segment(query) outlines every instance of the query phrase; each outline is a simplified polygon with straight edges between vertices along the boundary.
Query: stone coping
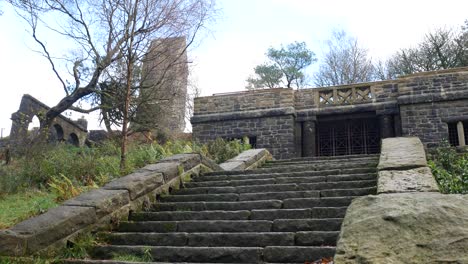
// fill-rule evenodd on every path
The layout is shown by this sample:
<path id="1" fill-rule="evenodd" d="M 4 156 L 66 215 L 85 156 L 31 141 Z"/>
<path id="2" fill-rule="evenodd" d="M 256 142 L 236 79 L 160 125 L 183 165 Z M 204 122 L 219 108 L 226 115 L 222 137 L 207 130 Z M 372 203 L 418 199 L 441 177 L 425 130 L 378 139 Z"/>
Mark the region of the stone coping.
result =
<path id="1" fill-rule="evenodd" d="M 256 118 L 261 118 L 278 116 L 291 115 L 295 115 L 295 109 L 292 107 L 281 107 L 283 108 L 278 108 L 262 109 L 241 111 L 231 112 L 215 113 L 205 114 L 200 114 L 194 115 L 191 119 L 191 124 L 210 122 L 217 121 L 236 120 Z"/>
<path id="2" fill-rule="evenodd" d="M 257 168 L 261 166 L 265 161 L 273 159 L 272 155 L 265 149 L 252 149 L 243 152 L 237 156 L 219 165 L 224 171 L 244 170 L 248 170 Z"/>
<path id="3" fill-rule="evenodd" d="M 35 254 L 47 255 L 55 250 L 59 250 L 81 233 L 93 231 L 112 229 L 121 219 L 126 220 L 131 211 L 139 211 L 149 207 L 159 195 L 169 193 L 171 189 L 177 189 L 192 178 L 204 172 L 229 170 L 234 169 L 239 170 L 255 168 L 266 160 L 271 158 L 271 154 L 265 149 L 254 149 L 243 152 L 229 161 L 219 165 L 202 155 L 194 153 L 190 154 L 177 154 L 161 160 L 157 163 L 148 165 L 128 175 L 113 180 L 100 188 L 92 190 L 66 201 L 61 205 L 35 217 L 26 220 L 6 230 L 0 230 L 0 256 L 29 256 Z"/>

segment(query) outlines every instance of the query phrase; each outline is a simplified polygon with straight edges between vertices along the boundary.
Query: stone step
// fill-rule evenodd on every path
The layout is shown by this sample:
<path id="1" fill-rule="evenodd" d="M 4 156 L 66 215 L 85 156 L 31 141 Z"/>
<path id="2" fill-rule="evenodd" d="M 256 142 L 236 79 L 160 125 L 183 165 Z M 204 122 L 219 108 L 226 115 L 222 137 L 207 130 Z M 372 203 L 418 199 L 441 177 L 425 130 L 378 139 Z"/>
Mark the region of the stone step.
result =
<path id="1" fill-rule="evenodd" d="M 268 161 L 261 167 L 264 168 L 282 166 L 289 165 L 287 166 L 306 165 L 316 165 L 327 164 L 331 166 L 338 166 L 343 167 L 352 165 L 356 163 L 376 163 L 378 162 L 378 158 L 358 158 L 354 159 L 341 159 L 335 160 L 337 159 L 323 160 L 304 160 L 282 161 L 284 160 L 278 161 Z"/>
<path id="2" fill-rule="evenodd" d="M 185 220 L 183 221 L 157 221 L 135 222 L 122 222 L 118 229 L 119 232 L 155 232 L 160 233 L 183 232 L 270 232 L 272 229 L 273 222 L 265 220 Z"/>
<path id="3" fill-rule="evenodd" d="M 306 246 L 308 247 L 296 246 L 273 246 L 267 247 L 263 250 L 263 258 L 265 262 L 288 263 L 312 263 L 320 259 L 325 258 L 332 258 L 335 253 L 335 247 L 314 247 Z"/>
<path id="4" fill-rule="evenodd" d="M 334 167 L 327 166 L 326 164 L 319 166 L 321 167 L 313 166 L 284 166 L 276 168 L 261 168 L 248 171 L 224 171 L 208 172 L 203 174 L 203 176 L 207 176 L 234 175 L 241 175 L 262 174 L 283 173 L 287 173 L 306 172 L 315 171 L 318 173 L 325 171 L 335 171 L 338 175 L 342 171 L 349 171 L 351 170 L 365 172 L 376 172 L 377 163 L 365 163 L 363 164 L 355 164 L 355 166 L 345 167 L 340 166 Z"/>
<path id="5" fill-rule="evenodd" d="M 326 218 L 343 218 L 345 214 L 347 207 L 314 207 L 316 208 L 298 209 L 272 209 L 232 211 L 177 211 L 155 212 L 143 212 L 130 214 L 129 221 L 171 221 L 194 220 L 263 220 L 286 219 Z"/>
<path id="6" fill-rule="evenodd" d="M 247 201 L 225 202 L 205 202 L 201 201 L 195 202 L 174 202 L 158 203 L 153 205 L 153 210 L 162 211 L 196 211 L 213 210 L 234 211 L 241 210 L 264 209 L 278 209 L 282 207 L 284 201 L 278 200 L 262 200 L 258 201 Z"/>
<path id="7" fill-rule="evenodd" d="M 194 233 L 205 232 L 286 232 L 309 231 L 339 231 L 342 222 L 342 218 L 323 218 L 321 219 L 276 219 L 271 221 L 267 220 L 196 220 L 192 221 L 188 220 L 182 221 L 156 221 L 134 222 L 122 222 L 118 229 L 119 232 L 153 232 L 157 233 L 188 232 Z"/>
<path id="8" fill-rule="evenodd" d="M 186 195 L 178 194 L 161 198 L 161 202 L 184 202 L 207 201 L 215 202 L 228 201 L 226 202 L 240 201 L 275 200 L 282 200 L 290 198 L 313 198 L 328 197 L 351 196 L 359 196 L 372 194 L 376 194 L 376 187 L 370 187 L 366 188 L 340 189 L 305 191 L 296 191 L 274 192 L 250 193 L 245 193 L 237 194 L 233 193 L 219 194 L 191 194 Z"/>
<path id="9" fill-rule="evenodd" d="M 318 231 L 303 231 L 299 232 L 261 232 L 255 233 L 251 232 L 247 233 L 188 233 L 184 232 L 178 233 L 137 233 L 133 232 L 123 233 L 99 233 L 100 240 L 104 241 L 109 244 L 116 245 L 136 245 L 159 246 L 180 246 L 203 247 L 255 247 L 278 246 L 335 246 L 339 232 L 335 231 L 324 232 Z"/>
<path id="10" fill-rule="evenodd" d="M 302 157 L 286 159 L 268 161 L 266 162 L 278 163 L 282 162 L 299 161 L 319 161 L 336 160 L 340 160 L 361 159 L 365 159 L 378 160 L 380 156 L 380 154 L 357 154 L 353 155 L 349 155 L 331 156 L 322 156 L 306 157 Z"/>
<path id="11" fill-rule="evenodd" d="M 254 247 L 277 246 L 295 246 L 295 233 L 291 232 L 271 232 L 227 233 L 183 233 L 110 233 L 100 234 L 100 238 L 108 244 L 117 245 L 138 245 L 161 246 L 180 246 L 203 247 Z M 318 238 L 320 236 L 324 236 L 316 234 L 317 238 L 325 241 L 326 237 Z M 300 239 L 304 239 L 302 234 Z"/>
<path id="12" fill-rule="evenodd" d="M 230 187 L 249 186 L 262 185 L 281 184 L 296 183 L 300 184 L 305 183 L 313 183 L 322 184 L 328 182 L 326 177 L 279 177 L 275 178 L 260 179 L 248 180 L 224 180 L 198 181 L 186 183 L 184 186 L 185 188 L 208 187 Z M 346 181 L 336 181 L 339 182 L 349 182 L 354 180 L 350 180 Z M 376 176 L 371 179 L 376 180 Z M 330 182 L 336 182 L 335 180 Z"/>
<path id="13" fill-rule="evenodd" d="M 360 188 L 375 187 L 377 183 L 376 179 L 372 180 L 346 181 L 311 183 L 296 183 L 274 184 L 256 185 L 234 186 L 197 187 L 191 186 L 180 190 L 176 193 L 181 195 L 196 194 L 210 194 L 233 193 L 250 193 L 273 192 L 298 191 L 326 190 L 337 189 L 347 189 Z"/>
<path id="14" fill-rule="evenodd" d="M 151 256 L 153 261 L 162 261 L 170 263 L 181 262 L 194 262 L 198 263 L 202 262 L 206 262 L 210 263 L 214 262 L 235 263 L 260 263 L 262 259 L 263 248 L 257 247 L 182 247 L 160 246 L 127 246 L 103 245 L 94 247 L 91 253 L 93 258 L 106 259 L 111 259 L 118 255 Z"/>
<path id="15" fill-rule="evenodd" d="M 375 169 L 367 169 L 363 173 L 354 169 L 348 170 L 333 170 L 317 171 L 295 172 L 260 174 L 231 175 L 222 175 L 200 176 L 192 179 L 197 182 L 210 181 L 237 180 L 253 180 L 260 179 L 281 178 L 292 177 L 290 178 L 299 177 L 304 177 L 317 178 L 317 181 L 329 181 L 332 179 L 337 178 L 341 180 L 352 180 L 355 176 L 357 179 L 364 178 L 375 178 L 377 174 Z"/>
<path id="16" fill-rule="evenodd" d="M 204 211 L 206 210 L 211 211 L 215 210 L 230 211 L 246 210 L 261 209 L 278 209 L 282 208 L 286 209 L 301 208 L 324 207 L 337 207 L 348 206 L 356 196 L 345 196 L 341 197 L 333 197 L 311 198 L 289 198 L 282 200 L 258 200 L 254 201 L 218 202 L 211 201 L 207 202 L 202 201 L 194 202 L 174 202 L 158 203 L 153 205 L 152 209 L 156 211 Z"/>

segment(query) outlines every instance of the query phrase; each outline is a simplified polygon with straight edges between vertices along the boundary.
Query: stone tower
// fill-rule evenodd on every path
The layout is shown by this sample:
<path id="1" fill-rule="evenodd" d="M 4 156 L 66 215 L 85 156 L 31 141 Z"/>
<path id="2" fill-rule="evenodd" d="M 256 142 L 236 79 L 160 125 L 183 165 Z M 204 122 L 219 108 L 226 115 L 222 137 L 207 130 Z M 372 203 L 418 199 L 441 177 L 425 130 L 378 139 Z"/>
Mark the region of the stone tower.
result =
<path id="1" fill-rule="evenodd" d="M 159 130 L 175 132 L 183 132 L 185 128 L 185 112 L 187 96 L 187 87 L 188 69 L 185 37 L 175 37 L 173 38 L 156 39 L 152 41 L 143 63 L 142 76 L 142 86 L 141 93 L 142 105 L 139 109 L 137 115 L 137 119 L 144 131 Z"/>

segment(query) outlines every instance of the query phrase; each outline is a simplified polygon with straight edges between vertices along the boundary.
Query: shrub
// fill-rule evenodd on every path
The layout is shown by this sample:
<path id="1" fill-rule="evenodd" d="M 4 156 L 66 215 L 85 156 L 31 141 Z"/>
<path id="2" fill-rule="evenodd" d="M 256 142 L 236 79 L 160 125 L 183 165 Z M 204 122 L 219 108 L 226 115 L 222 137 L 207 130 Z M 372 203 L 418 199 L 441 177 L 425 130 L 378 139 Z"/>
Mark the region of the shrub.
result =
<path id="1" fill-rule="evenodd" d="M 429 163 L 429 165 L 435 178 L 442 193 L 459 193 L 464 194 L 468 193 L 468 154 L 458 154 L 455 149 L 448 146 L 445 143 L 443 146 L 436 149 L 435 153 Z"/>
<path id="2" fill-rule="evenodd" d="M 199 152 L 214 160 L 217 163 L 221 163 L 234 157 L 242 152 L 242 151 L 250 149 L 252 147 L 248 144 L 244 143 L 245 142 L 237 139 L 229 141 L 219 138 L 215 140 L 207 143 L 205 148 L 204 146 L 200 147 Z"/>

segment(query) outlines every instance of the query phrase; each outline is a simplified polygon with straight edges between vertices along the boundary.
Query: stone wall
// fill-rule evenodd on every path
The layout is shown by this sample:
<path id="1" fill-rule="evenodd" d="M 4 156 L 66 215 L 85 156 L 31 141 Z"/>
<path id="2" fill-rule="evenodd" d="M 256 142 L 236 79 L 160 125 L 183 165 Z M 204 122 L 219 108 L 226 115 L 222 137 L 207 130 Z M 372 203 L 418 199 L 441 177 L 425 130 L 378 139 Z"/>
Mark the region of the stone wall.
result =
<path id="1" fill-rule="evenodd" d="M 28 133 L 28 127 L 35 115 L 40 121 L 43 120 L 45 113 L 51 108 L 30 95 L 24 94 L 22 98 L 18 111 L 12 114 L 12 125 L 10 133 L 10 146 L 18 150 L 23 147 L 29 147 L 29 144 L 33 138 L 33 133 Z M 80 119 L 74 121 L 62 115 L 58 115 L 53 121 L 49 130 L 49 141 L 68 142 L 75 145 L 83 146 L 87 137 L 87 125 L 86 120 Z"/>
<path id="2" fill-rule="evenodd" d="M 257 146 L 269 149 L 276 158 L 281 159 L 303 155 L 308 156 L 317 155 L 316 145 L 317 137 L 316 133 L 320 128 L 321 120 L 357 120 L 364 115 L 378 122 L 380 138 L 399 136 L 419 136 L 426 147 L 433 147 L 448 137 L 447 122 L 468 121 L 468 67 L 447 70 L 415 74 L 393 80 L 300 90 L 284 89 L 271 89 L 251 91 L 197 98 L 195 102 L 195 111 L 192 123 L 194 138 L 204 142 L 220 137 L 225 138 L 240 138 L 244 136 L 257 136 Z"/>
<path id="3" fill-rule="evenodd" d="M 279 111 L 278 115 L 256 118 L 244 117 L 246 118 L 239 117 L 235 119 L 230 119 L 198 123 L 196 118 L 192 119 L 193 127 L 193 136 L 201 142 L 205 142 L 216 139 L 217 137 L 226 138 L 242 138 L 243 136 L 256 137 L 256 148 L 268 148 L 275 158 L 287 158 L 295 155 L 294 136 L 294 124 L 295 120 L 294 115 Z M 268 113 L 261 113 L 262 116 Z"/>
<path id="4" fill-rule="evenodd" d="M 446 70 L 430 75 L 426 73 L 414 76 L 410 76 L 403 78 L 398 90 L 400 95 L 398 102 L 400 106 L 400 113 L 403 131 L 403 135 L 414 136 L 418 136 L 427 147 L 434 147 L 440 144 L 443 139 L 447 140 L 449 136 L 447 123 L 468 119 L 468 72 L 464 71 Z"/>
<path id="5" fill-rule="evenodd" d="M 201 115 L 219 113 L 265 109 L 270 109 L 288 107 L 294 107 L 294 90 L 277 88 L 278 89 L 271 89 L 248 91 L 237 93 L 194 98 L 194 115 Z"/>

